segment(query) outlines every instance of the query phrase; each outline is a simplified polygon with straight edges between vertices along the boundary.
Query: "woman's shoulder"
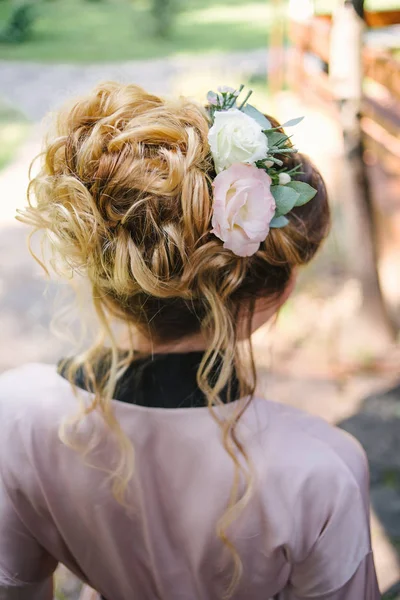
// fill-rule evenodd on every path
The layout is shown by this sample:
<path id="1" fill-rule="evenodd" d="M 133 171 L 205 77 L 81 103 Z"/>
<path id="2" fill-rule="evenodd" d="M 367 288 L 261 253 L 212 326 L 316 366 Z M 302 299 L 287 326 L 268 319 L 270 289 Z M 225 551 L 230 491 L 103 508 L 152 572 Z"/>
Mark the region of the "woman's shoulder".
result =
<path id="1" fill-rule="evenodd" d="M 360 443 L 351 435 L 321 418 L 285 404 L 257 399 L 255 403 L 254 413 L 257 423 L 258 455 L 275 456 L 273 469 L 285 474 L 292 484 L 297 480 L 299 484 L 313 487 L 314 482 L 322 493 L 321 487 L 326 480 L 329 489 L 334 484 L 346 485 L 353 488 L 366 489 L 368 485 L 369 474 L 367 457 Z"/>
<path id="2" fill-rule="evenodd" d="M 40 363 L 28 363 L 4 372 L 0 376 L 0 420 L 3 428 L 13 423 L 23 422 L 26 426 L 40 413 L 42 422 L 46 421 L 46 416 L 68 404 L 68 397 L 71 397 L 71 389 L 67 382 L 58 374 L 56 365 Z"/>
<path id="3" fill-rule="evenodd" d="M 369 491 L 369 473 L 366 455 L 359 442 L 347 433 L 317 417 L 289 406 L 256 400 L 255 407 L 261 427 L 253 448 L 252 457 L 257 467 L 260 496 L 270 519 L 279 523 L 279 535 L 285 539 L 295 563 L 302 564 L 308 556 L 316 564 L 325 556 L 333 556 L 346 552 L 344 545 L 350 535 L 354 543 L 350 551 L 353 560 L 347 571 L 350 578 L 360 561 L 370 550 L 368 531 Z"/>
<path id="4" fill-rule="evenodd" d="M 2 398 L 8 395 L 15 396 L 25 395 L 27 392 L 29 397 L 35 392 L 60 386 L 60 378 L 56 364 L 34 362 L 27 363 L 5 371 L 0 374 L 0 397 Z"/>

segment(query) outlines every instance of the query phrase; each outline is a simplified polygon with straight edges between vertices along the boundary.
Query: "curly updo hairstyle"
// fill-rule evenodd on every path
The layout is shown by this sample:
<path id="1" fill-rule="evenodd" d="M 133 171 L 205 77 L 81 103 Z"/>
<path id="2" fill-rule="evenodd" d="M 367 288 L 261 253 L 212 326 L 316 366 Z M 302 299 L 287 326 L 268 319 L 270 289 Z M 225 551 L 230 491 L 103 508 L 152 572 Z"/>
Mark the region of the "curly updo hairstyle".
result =
<path id="1" fill-rule="evenodd" d="M 325 186 L 319 173 L 305 156 L 294 154 L 280 156 L 288 170 L 301 162 L 301 173 L 295 177 L 319 190 L 313 201 L 291 211 L 288 216 L 290 224 L 281 229 L 272 229 L 254 256 L 242 258 L 223 248 L 221 241 L 211 234 L 213 165 L 208 142 L 209 120 L 205 109 L 189 99 L 166 100 L 150 94 L 136 86 L 105 83 L 58 115 L 56 135 L 46 143 L 40 171 L 29 183 L 29 205 L 19 218 L 37 230 L 43 231 L 54 253 L 53 263 L 63 274 L 83 276 L 90 282 L 94 304 L 104 336 L 70 364 L 69 375 L 72 383 L 77 369 L 83 369 L 95 393 L 90 406 L 82 404 L 75 423 L 92 411 L 99 410 L 119 441 L 120 460 L 114 473 L 113 493 L 122 503 L 127 485 L 134 472 L 134 450 L 113 413 L 111 400 L 118 380 L 132 359 L 133 352 L 119 353 L 111 324 L 115 318 L 157 342 L 168 342 L 201 332 L 209 344 L 198 372 L 198 383 L 207 398 L 209 409 L 221 428 L 223 444 L 235 464 L 235 476 L 227 510 L 217 525 L 217 534 L 233 554 L 234 565 L 230 595 L 241 574 L 241 560 L 226 533 L 228 526 L 245 506 L 251 491 L 251 464 L 237 432 L 238 422 L 254 393 L 256 380 L 250 340 L 251 321 L 256 298 L 264 298 L 276 302 L 284 294 L 294 269 L 311 261 L 328 231 L 329 215 Z M 221 402 L 220 395 L 231 379 L 235 367 L 240 381 L 242 394 L 248 400 L 226 416 L 217 407 Z M 106 376 L 97 381 L 93 365 L 103 352 L 106 338 L 112 355 Z M 246 314 L 248 337 L 238 345 L 238 315 Z M 247 342 L 250 360 L 238 359 L 240 348 Z M 64 427 L 59 434 L 65 443 L 72 444 Z"/>

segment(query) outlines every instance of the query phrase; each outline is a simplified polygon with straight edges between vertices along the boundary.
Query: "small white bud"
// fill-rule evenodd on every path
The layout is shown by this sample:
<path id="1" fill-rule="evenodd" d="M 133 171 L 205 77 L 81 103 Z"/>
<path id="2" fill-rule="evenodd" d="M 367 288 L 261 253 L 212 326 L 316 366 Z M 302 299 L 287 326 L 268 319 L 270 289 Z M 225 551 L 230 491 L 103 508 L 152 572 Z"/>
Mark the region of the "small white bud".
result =
<path id="1" fill-rule="evenodd" d="M 288 184 L 291 180 L 291 176 L 289 174 L 285 173 L 280 173 L 279 176 L 279 183 L 280 185 L 284 185 Z"/>
<path id="2" fill-rule="evenodd" d="M 273 167 L 274 163 L 274 162 L 270 160 L 266 160 L 265 162 L 264 160 L 264 165 L 268 168 L 269 168 Z"/>

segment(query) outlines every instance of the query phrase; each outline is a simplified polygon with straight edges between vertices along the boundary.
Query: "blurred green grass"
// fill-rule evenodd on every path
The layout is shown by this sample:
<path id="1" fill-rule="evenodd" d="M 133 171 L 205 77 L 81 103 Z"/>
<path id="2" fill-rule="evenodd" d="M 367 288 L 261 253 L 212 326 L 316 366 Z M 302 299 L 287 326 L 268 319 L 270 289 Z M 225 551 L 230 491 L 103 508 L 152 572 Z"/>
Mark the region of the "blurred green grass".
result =
<path id="1" fill-rule="evenodd" d="M 153 58 L 184 53 L 196 53 L 243 50 L 265 47 L 268 43 L 268 34 L 273 18 L 273 8 L 269 0 L 174 0 L 178 10 L 169 38 L 162 38 L 154 35 L 155 25 L 149 6 L 150 0 L 36 0 L 33 5 L 37 16 L 31 37 L 23 43 L 0 43 L 0 59 L 54 62 L 103 62 Z M 399 0 L 367 0 L 367 8 L 382 10 L 399 7 Z M 0 24 L 6 23 L 15 5 L 15 0 L 1 0 L 0 5 Z M 314 0 L 318 11 L 323 13 L 330 12 L 339 0 Z"/>
<path id="2" fill-rule="evenodd" d="M 253 0 L 188 0 L 179 2 L 180 9 L 177 13 L 169 38 L 162 38 L 154 36 L 154 22 L 147 3 L 142 0 L 100 0 L 91 2 L 83 0 L 43 0 L 35 5 L 37 16 L 31 37 L 23 43 L 17 44 L 0 43 L 0 59 L 54 62 L 102 62 L 152 58 L 183 53 L 191 53 L 244 50 L 265 47 L 268 42 L 268 32 L 272 17 L 272 9 L 268 2 Z M 0 4 L 0 23 L 6 22 L 12 10 L 13 0 L 3 0 Z"/>
<path id="3" fill-rule="evenodd" d="M 14 157 L 18 149 L 27 136 L 30 128 L 28 121 L 17 111 L 10 107 L 4 104 L 0 101 L 0 170 L 2 169 L 10 163 Z"/>

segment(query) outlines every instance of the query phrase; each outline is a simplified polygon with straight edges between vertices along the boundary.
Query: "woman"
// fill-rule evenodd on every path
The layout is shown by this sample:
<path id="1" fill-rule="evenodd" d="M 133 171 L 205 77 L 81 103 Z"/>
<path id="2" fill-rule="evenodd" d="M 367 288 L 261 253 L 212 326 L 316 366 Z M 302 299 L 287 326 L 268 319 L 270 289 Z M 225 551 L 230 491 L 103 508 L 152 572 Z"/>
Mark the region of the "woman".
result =
<path id="1" fill-rule="evenodd" d="M 108 600 L 304 599 L 373 600 L 379 598 L 370 543 L 367 463 L 363 452 L 352 438 L 314 417 L 256 396 L 250 334 L 274 315 L 292 291 L 298 268 L 312 259 L 329 229 L 329 212 L 323 180 L 307 158 L 296 153 L 284 131 L 239 97 L 243 89 L 220 88 L 219 93 L 208 93 L 208 110 L 187 99 L 165 101 L 136 87 L 109 83 L 101 86 L 59 116 L 55 136 L 47 142 L 40 171 L 30 184 L 30 203 L 19 219 L 44 232 L 52 266 L 61 274 L 90 285 L 92 302 L 99 324 L 99 337 L 86 352 L 58 365 L 30 364 L 4 374 L 0 379 L 1 459 L 0 518 L 0 598 L 51 600 L 53 571 L 60 562 Z"/>

